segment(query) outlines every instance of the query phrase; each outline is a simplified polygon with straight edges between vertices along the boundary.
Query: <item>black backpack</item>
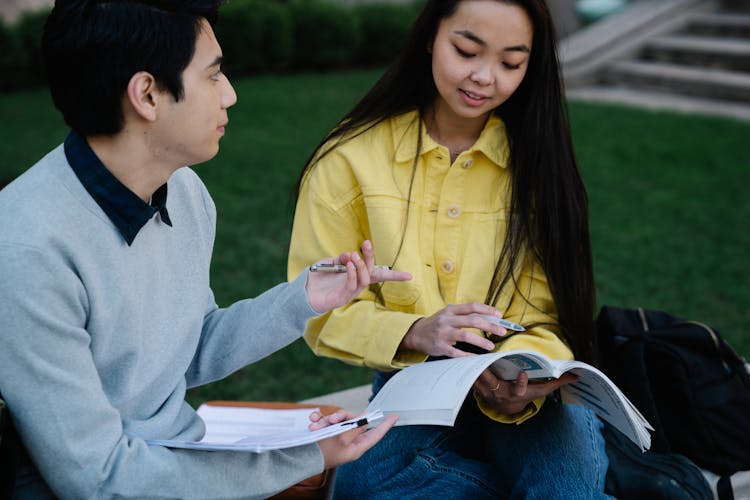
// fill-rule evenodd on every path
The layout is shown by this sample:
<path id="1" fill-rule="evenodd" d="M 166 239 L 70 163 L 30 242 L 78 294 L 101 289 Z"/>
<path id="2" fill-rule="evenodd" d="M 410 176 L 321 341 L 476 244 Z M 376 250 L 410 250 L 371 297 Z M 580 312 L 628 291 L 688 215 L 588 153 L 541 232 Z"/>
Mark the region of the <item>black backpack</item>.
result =
<path id="1" fill-rule="evenodd" d="M 658 453 L 674 452 L 683 455 L 702 468 L 724 477 L 741 470 L 750 470 L 750 379 L 745 362 L 712 328 L 697 322 L 687 321 L 664 312 L 604 306 L 597 317 L 597 328 L 601 357 L 601 368 L 618 386 L 654 427 L 651 450 Z"/>

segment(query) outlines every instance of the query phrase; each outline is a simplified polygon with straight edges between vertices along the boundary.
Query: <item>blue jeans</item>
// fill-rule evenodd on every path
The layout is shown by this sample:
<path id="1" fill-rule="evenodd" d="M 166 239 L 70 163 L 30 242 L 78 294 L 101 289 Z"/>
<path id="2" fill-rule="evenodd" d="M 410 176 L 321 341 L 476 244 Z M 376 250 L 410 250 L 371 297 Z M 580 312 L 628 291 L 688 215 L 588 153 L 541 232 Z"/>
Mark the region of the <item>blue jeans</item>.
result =
<path id="1" fill-rule="evenodd" d="M 538 414 L 520 425 L 498 423 L 486 418 L 477 408 L 470 393 L 453 427 L 431 426 L 406 426 L 393 428 L 378 444 L 357 461 L 343 465 L 337 469 L 334 499 L 376 499 L 380 500 L 425 498 L 462 499 L 611 499 L 603 492 L 608 463 L 600 422 L 591 410 L 573 405 L 564 405 L 553 399 L 548 400 Z M 378 391 L 383 382 L 376 379 L 374 389 Z"/>

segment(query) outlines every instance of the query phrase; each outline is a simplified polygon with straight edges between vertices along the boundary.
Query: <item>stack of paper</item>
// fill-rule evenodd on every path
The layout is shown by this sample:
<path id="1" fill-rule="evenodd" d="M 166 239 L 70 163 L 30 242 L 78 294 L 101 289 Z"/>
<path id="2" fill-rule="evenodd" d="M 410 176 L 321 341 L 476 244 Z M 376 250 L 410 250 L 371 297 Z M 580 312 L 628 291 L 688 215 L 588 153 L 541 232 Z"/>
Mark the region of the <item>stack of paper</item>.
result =
<path id="1" fill-rule="evenodd" d="M 148 444 L 175 448 L 192 449 L 210 451 L 230 451 L 261 452 L 304 445 L 334 436 L 355 428 L 367 425 L 383 418 L 382 412 L 377 411 L 314 431 L 308 429 L 310 422 L 309 416 L 317 408 L 293 409 L 289 410 L 203 405 L 198 410 L 198 415 L 205 421 L 206 431 L 204 438 L 199 441 L 147 440 Z"/>

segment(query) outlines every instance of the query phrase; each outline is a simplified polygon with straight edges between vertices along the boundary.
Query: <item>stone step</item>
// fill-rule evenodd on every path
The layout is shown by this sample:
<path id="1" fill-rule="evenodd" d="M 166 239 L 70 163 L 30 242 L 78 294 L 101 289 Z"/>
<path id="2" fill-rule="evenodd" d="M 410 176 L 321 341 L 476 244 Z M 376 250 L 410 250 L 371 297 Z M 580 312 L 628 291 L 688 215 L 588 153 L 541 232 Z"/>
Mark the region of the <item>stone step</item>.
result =
<path id="1" fill-rule="evenodd" d="M 715 67 L 738 71 L 750 72 L 750 38 L 736 38 L 690 35 L 683 34 L 658 37 L 650 40 L 642 52 L 642 57 L 648 60 L 667 62 L 683 65 L 707 67 Z"/>
<path id="2" fill-rule="evenodd" d="M 714 68 L 696 68 L 672 64 L 638 61 L 622 61 L 614 63 L 607 67 L 602 76 L 602 82 L 607 83 L 613 83 L 628 87 L 642 88 L 686 95 L 733 101 L 750 102 L 750 74 Z"/>
<path id="3" fill-rule="evenodd" d="M 636 89 L 614 85 L 605 86 L 601 85 L 594 85 L 569 90 L 565 93 L 570 101 L 616 104 L 656 111 L 666 111 L 724 117 L 750 123 L 750 103 L 732 102 L 706 98 L 690 97 L 651 90 Z"/>
<path id="4" fill-rule="evenodd" d="M 718 12 L 716 13 L 696 13 L 691 15 L 688 19 L 687 25 L 684 31 L 688 33 L 726 37 L 750 38 L 750 13 L 730 12 Z"/>

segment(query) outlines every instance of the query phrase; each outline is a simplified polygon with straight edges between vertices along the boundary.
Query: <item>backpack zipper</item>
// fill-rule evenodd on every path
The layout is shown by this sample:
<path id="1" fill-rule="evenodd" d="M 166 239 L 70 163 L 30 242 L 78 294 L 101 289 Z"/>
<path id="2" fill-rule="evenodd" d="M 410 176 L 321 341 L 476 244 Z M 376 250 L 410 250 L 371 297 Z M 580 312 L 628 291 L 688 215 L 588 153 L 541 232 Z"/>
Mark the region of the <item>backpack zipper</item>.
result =
<path id="1" fill-rule="evenodd" d="M 688 320 L 684 323 L 693 324 L 699 326 L 703 328 L 708 331 L 717 349 L 720 349 L 720 345 L 719 340 L 717 335 L 712 328 L 705 324 L 697 321 Z"/>
<path id="2" fill-rule="evenodd" d="M 712 340 L 717 351 L 721 354 L 721 348 L 718 336 L 717 335 L 712 328 L 705 324 L 697 321 L 685 320 L 682 324 L 692 324 L 702 328 L 708 332 Z M 644 308 L 637 308 L 644 332 L 648 332 L 650 331 Z M 730 365 L 722 358 L 722 363 L 727 371 L 731 371 Z"/>
<path id="3" fill-rule="evenodd" d="M 649 327 L 648 322 L 646 318 L 644 309 L 639 307 L 640 308 L 637 308 L 638 313 L 641 320 L 642 326 L 644 331 L 647 332 L 649 331 Z"/>
<path id="4" fill-rule="evenodd" d="M 733 370 L 724 357 L 720 344 L 718 336 L 711 327 L 703 323 L 696 321 L 688 320 L 683 323 L 692 324 L 700 327 L 708 331 L 715 345 L 716 350 L 720 354 L 721 358 L 721 363 L 726 371 L 731 374 Z M 730 352 L 733 352 L 738 359 L 743 359 L 735 353 L 731 347 L 729 347 Z"/>
<path id="5" fill-rule="evenodd" d="M 687 320 L 682 322 L 684 323 L 696 325 L 704 329 L 709 333 L 716 348 L 720 350 L 720 345 L 719 340 L 717 335 L 712 328 L 705 324 L 697 321 Z M 644 331 L 649 332 L 650 330 L 644 309 L 639 307 L 637 309 L 642 325 Z"/>

